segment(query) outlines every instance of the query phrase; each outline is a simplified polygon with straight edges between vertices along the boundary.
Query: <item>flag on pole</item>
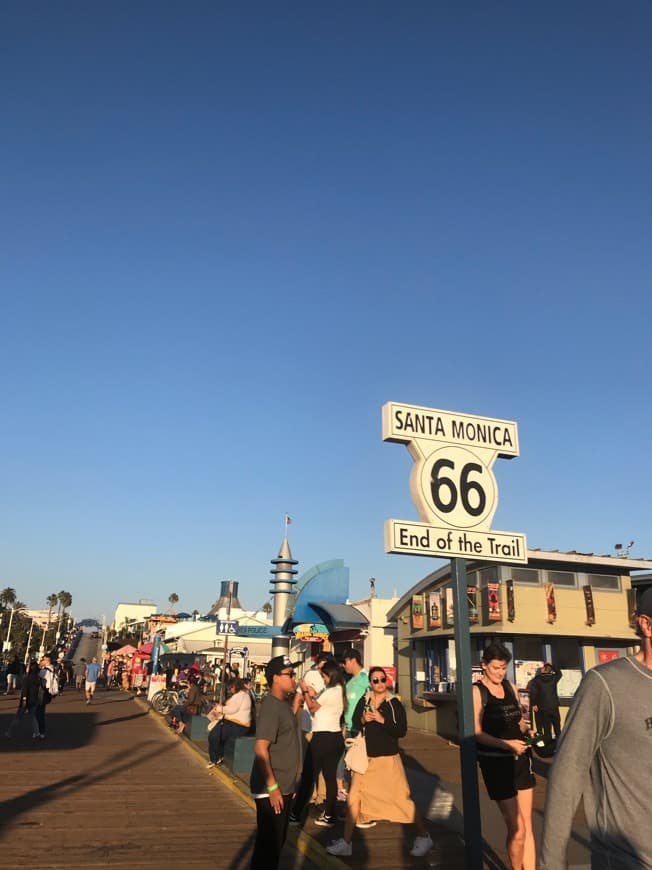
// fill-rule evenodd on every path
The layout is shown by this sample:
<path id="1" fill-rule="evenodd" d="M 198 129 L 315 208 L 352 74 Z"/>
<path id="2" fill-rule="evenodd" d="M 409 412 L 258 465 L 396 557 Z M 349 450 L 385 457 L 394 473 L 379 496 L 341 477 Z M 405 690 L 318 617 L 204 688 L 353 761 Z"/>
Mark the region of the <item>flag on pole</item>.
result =
<path id="1" fill-rule="evenodd" d="M 292 519 L 289 514 L 286 513 L 285 516 L 285 524 L 286 526 L 292 523 Z"/>

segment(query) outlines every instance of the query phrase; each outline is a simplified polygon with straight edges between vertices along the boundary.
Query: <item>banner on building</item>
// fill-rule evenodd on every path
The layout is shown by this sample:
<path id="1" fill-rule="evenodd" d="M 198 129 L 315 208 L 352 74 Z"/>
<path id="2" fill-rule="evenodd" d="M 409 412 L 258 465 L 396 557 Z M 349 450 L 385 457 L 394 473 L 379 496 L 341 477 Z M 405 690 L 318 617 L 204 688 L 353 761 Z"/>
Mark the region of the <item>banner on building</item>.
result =
<path id="1" fill-rule="evenodd" d="M 554 588 L 554 584 L 550 582 L 546 583 L 544 588 L 546 600 L 547 614 L 547 621 L 549 624 L 553 624 L 557 617 Z"/>
<path id="2" fill-rule="evenodd" d="M 454 624 L 455 615 L 454 600 L 454 590 L 449 586 L 445 591 L 446 611 L 446 623 L 448 627 L 452 627 Z"/>
<path id="3" fill-rule="evenodd" d="M 469 617 L 469 623 L 474 624 L 478 623 L 478 610 L 477 593 L 478 591 L 477 586 L 467 586 L 467 597 Z"/>
<path id="4" fill-rule="evenodd" d="M 583 589 L 586 612 L 586 624 L 590 626 L 594 625 L 596 620 L 595 617 L 595 612 L 591 585 L 586 585 L 582 587 Z"/>
<path id="5" fill-rule="evenodd" d="M 440 628 L 442 624 L 441 615 L 441 596 L 439 591 L 429 593 L 428 627 L 429 630 Z"/>
<path id="6" fill-rule="evenodd" d="M 636 620 L 637 600 L 636 589 L 629 589 L 627 592 L 627 597 L 628 619 L 629 625 L 632 629 L 636 629 Z"/>
<path id="7" fill-rule="evenodd" d="M 502 620 L 500 597 L 500 584 L 497 582 L 491 582 L 487 584 L 488 610 L 488 618 L 490 622 L 497 622 Z"/>
<path id="8" fill-rule="evenodd" d="M 424 629 L 424 603 L 423 598 L 425 597 L 421 594 L 412 596 L 412 630 Z"/>
<path id="9" fill-rule="evenodd" d="M 506 580 L 507 602 L 508 620 L 512 622 L 515 621 L 516 616 L 515 609 L 515 601 L 513 580 Z"/>

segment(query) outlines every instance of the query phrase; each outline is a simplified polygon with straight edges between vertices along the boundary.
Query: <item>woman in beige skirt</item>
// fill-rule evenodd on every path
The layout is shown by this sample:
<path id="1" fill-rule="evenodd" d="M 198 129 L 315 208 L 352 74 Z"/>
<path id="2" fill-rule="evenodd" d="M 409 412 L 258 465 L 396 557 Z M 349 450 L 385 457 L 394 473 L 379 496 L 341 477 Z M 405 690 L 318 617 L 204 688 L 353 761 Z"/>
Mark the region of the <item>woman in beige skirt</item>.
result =
<path id="1" fill-rule="evenodd" d="M 344 856 L 352 855 L 352 835 L 359 817 L 371 820 L 383 820 L 406 824 L 414 824 L 417 835 L 410 854 L 417 857 L 425 855 L 433 845 L 432 841 L 412 800 L 403 765 L 398 752 L 398 740 L 407 733 L 407 722 L 405 710 L 400 701 L 387 690 L 387 675 L 382 667 L 373 667 L 369 672 L 370 689 L 358 702 L 352 718 L 354 731 L 364 731 L 368 762 L 368 770 L 363 774 L 353 773 L 346 821 L 343 838 L 333 842 L 327 849 L 330 854 Z M 363 827 L 371 826 L 366 822 Z"/>

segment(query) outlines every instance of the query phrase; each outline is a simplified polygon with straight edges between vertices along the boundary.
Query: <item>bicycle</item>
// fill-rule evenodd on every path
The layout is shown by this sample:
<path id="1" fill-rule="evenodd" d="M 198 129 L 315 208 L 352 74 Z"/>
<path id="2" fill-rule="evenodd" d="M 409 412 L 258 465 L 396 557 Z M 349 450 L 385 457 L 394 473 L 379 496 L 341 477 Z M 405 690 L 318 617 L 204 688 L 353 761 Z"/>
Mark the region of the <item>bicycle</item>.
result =
<path id="1" fill-rule="evenodd" d="M 170 713 L 175 706 L 186 703 L 187 697 L 187 689 L 182 689 L 178 690 L 174 689 L 164 689 L 155 693 L 149 701 L 151 707 L 157 712 L 164 715 Z"/>

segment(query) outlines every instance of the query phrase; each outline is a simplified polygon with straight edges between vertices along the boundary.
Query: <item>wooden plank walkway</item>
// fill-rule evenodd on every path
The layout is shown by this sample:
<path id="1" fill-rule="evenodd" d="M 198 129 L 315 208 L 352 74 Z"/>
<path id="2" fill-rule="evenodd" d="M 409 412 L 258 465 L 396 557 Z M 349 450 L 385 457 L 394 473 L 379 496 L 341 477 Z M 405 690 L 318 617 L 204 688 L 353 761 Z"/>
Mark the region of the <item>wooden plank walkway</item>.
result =
<path id="1" fill-rule="evenodd" d="M 99 691 L 93 703 L 87 707 L 82 694 L 68 688 L 47 707 L 47 739 L 33 741 L 28 716 L 21 722 L 12 740 L 1 737 L 0 822 L 0 864 L 4 869 L 31 866 L 42 868 L 149 867 L 238 870 L 248 867 L 255 829 L 255 814 L 249 806 L 216 777 L 209 776 L 204 763 L 182 740 L 165 728 L 127 693 Z M 17 703 L 17 695 L 0 699 L 0 736 L 4 734 Z M 283 869 L 315 867 L 311 862 L 288 845 Z"/>

